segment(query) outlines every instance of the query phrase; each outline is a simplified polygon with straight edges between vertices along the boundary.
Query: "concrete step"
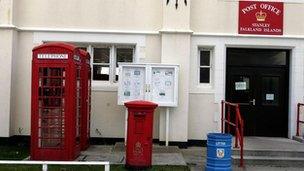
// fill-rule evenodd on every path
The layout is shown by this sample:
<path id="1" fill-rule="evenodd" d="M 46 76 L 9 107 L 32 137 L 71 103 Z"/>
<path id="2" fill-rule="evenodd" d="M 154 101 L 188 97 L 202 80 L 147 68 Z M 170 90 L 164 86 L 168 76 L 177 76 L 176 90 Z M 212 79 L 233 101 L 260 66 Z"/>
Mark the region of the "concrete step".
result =
<path id="1" fill-rule="evenodd" d="M 304 143 L 304 137 L 302 136 L 293 136 L 293 140 L 297 141 L 301 143 Z"/>
<path id="2" fill-rule="evenodd" d="M 264 150 L 266 149 L 260 150 L 249 150 L 245 149 L 244 152 L 244 156 L 257 156 L 264 157 L 262 156 L 269 157 L 295 157 L 304 158 L 304 151 L 297 151 L 283 150 L 285 149 L 279 150 Z M 240 154 L 240 150 L 238 149 L 233 149 L 232 154 L 236 156 L 239 156 Z"/>
<path id="3" fill-rule="evenodd" d="M 304 167 L 304 157 L 284 157 L 286 156 L 279 157 L 275 157 L 257 156 L 244 156 L 244 164 L 247 165 L 258 165 L 271 166 L 288 167 L 292 166 L 293 167 Z M 240 160 L 240 156 L 238 155 L 232 155 L 232 163 L 236 165 L 239 165 Z"/>

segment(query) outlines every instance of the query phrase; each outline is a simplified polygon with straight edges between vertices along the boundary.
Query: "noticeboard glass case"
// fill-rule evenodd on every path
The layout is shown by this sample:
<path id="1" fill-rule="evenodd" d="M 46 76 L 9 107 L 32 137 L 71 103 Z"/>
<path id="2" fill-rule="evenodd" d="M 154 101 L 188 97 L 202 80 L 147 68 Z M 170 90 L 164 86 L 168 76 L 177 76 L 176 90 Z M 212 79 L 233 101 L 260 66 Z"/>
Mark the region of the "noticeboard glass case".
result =
<path id="1" fill-rule="evenodd" d="M 118 104 L 122 105 L 126 102 L 133 100 L 147 100 L 156 103 L 160 106 L 172 107 L 177 106 L 178 102 L 178 75 L 179 67 L 178 65 L 162 64 L 133 64 L 119 63 L 119 77 L 118 100 Z"/>

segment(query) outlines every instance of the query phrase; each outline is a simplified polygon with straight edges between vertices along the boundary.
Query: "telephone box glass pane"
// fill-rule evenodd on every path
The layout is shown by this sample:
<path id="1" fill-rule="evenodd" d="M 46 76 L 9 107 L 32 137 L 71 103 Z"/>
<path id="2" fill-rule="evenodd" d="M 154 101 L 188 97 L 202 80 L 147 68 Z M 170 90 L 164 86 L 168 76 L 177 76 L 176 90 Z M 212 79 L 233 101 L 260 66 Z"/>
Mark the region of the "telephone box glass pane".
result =
<path id="1" fill-rule="evenodd" d="M 262 77 L 262 87 L 263 105 L 278 105 L 279 103 L 279 77 L 273 76 Z"/>
<path id="2" fill-rule="evenodd" d="M 89 67 L 88 76 L 88 94 L 87 109 L 87 116 L 88 114 L 87 118 L 88 116 L 87 123 L 87 135 L 89 138 L 90 134 L 89 136 L 90 128 L 90 115 L 91 111 L 90 113 L 91 109 L 91 70 Z"/>
<path id="3" fill-rule="evenodd" d="M 41 148 L 56 148 L 63 147 L 63 143 L 65 122 L 64 114 L 65 100 L 65 68 L 55 67 L 40 67 L 39 70 L 39 87 L 38 91 L 39 99 L 38 105 L 39 119 L 38 127 L 39 125 L 38 136 L 39 140 L 38 141 L 38 146 Z"/>
<path id="4" fill-rule="evenodd" d="M 81 128 L 80 130 L 81 124 L 80 126 L 81 118 L 81 77 L 80 68 L 81 67 L 77 68 L 76 73 L 77 78 L 76 83 L 76 143 L 79 144 L 80 142 L 80 132 Z"/>

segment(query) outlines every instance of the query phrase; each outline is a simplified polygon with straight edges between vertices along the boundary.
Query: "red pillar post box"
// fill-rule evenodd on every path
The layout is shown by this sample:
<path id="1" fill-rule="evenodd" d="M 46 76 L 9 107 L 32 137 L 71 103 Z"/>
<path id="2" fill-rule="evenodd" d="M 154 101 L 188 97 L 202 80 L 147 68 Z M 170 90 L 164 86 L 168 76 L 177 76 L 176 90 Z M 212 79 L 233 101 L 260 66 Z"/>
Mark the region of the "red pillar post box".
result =
<path id="1" fill-rule="evenodd" d="M 124 104 L 128 109 L 128 124 L 127 135 L 126 158 L 126 166 L 134 168 L 144 168 L 151 167 L 152 159 L 152 144 L 153 122 L 153 114 L 155 109 L 158 105 L 154 103 L 146 101 L 131 101 Z"/>
<path id="2" fill-rule="evenodd" d="M 79 51 L 80 50 L 73 45 L 64 43 L 46 43 L 33 48 L 32 71 L 32 88 L 31 111 L 31 160 L 73 160 L 80 154 L 80 131 L 81 109 L 81 64 Z"/>
<path id="3" fill-rule="evenodd" d="M 85 150 L 89 147 L 90 129 L 90 122 L 91 102 L 91 72 L 90 61 L 90 57 L 89 53 L 81 49 L 80 48 L 80 53 L 82 64 L 81 71 L 82 83 L 82 108 L 81 127 L 81 140 L 80 138 L 81 146 L 81 150 Z"/>

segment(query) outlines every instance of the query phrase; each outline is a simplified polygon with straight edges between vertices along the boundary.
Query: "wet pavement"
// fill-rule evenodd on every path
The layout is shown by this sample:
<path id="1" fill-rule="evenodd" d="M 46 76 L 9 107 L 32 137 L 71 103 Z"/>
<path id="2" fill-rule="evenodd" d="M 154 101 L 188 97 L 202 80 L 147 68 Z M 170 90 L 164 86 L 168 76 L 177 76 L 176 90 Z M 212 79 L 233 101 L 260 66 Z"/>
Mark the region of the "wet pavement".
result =
<path id="1" fill-rule="evenodd" d="M 186 149 L 180 149 L 175 146 L 170 146 L 168 147 L 155 144 L 153 146 L 152 161 L 152 165 L 179 165 L 183 166 L 187 165 L 191 170 L 196 171 L 200 171 L 204 170 L 206 162 L 206 147 L 189 147 Z M 82 161 L 110 161 L 110 164 L 125 164 L 125 147 L 123 143 L 116 143 L 116 145 L 92 145 L 85 151 L 83 151 L 77 160 Z M 245 147 L 249 149 L 271 149 L 275 150 L 277 148 L 285 149 L 291 148 L 295 150 L 300 149 L 300 150 L 304 149 L 304 144 L 299 143 L 295 143 L 291 140 L 287 139 L 281 139 L 283 140 L 272 138 L 267 139 L 263 138 L 261 139 L 259 138 L 250 138 L 245 141 Z M 303 167 L 292 166 L 288 167 L 283 167 L 263 165 L 247 165 L 243 168 L 233 165 L 233 170 L 240 171 L 300 171 L 304 170 Z"/>

